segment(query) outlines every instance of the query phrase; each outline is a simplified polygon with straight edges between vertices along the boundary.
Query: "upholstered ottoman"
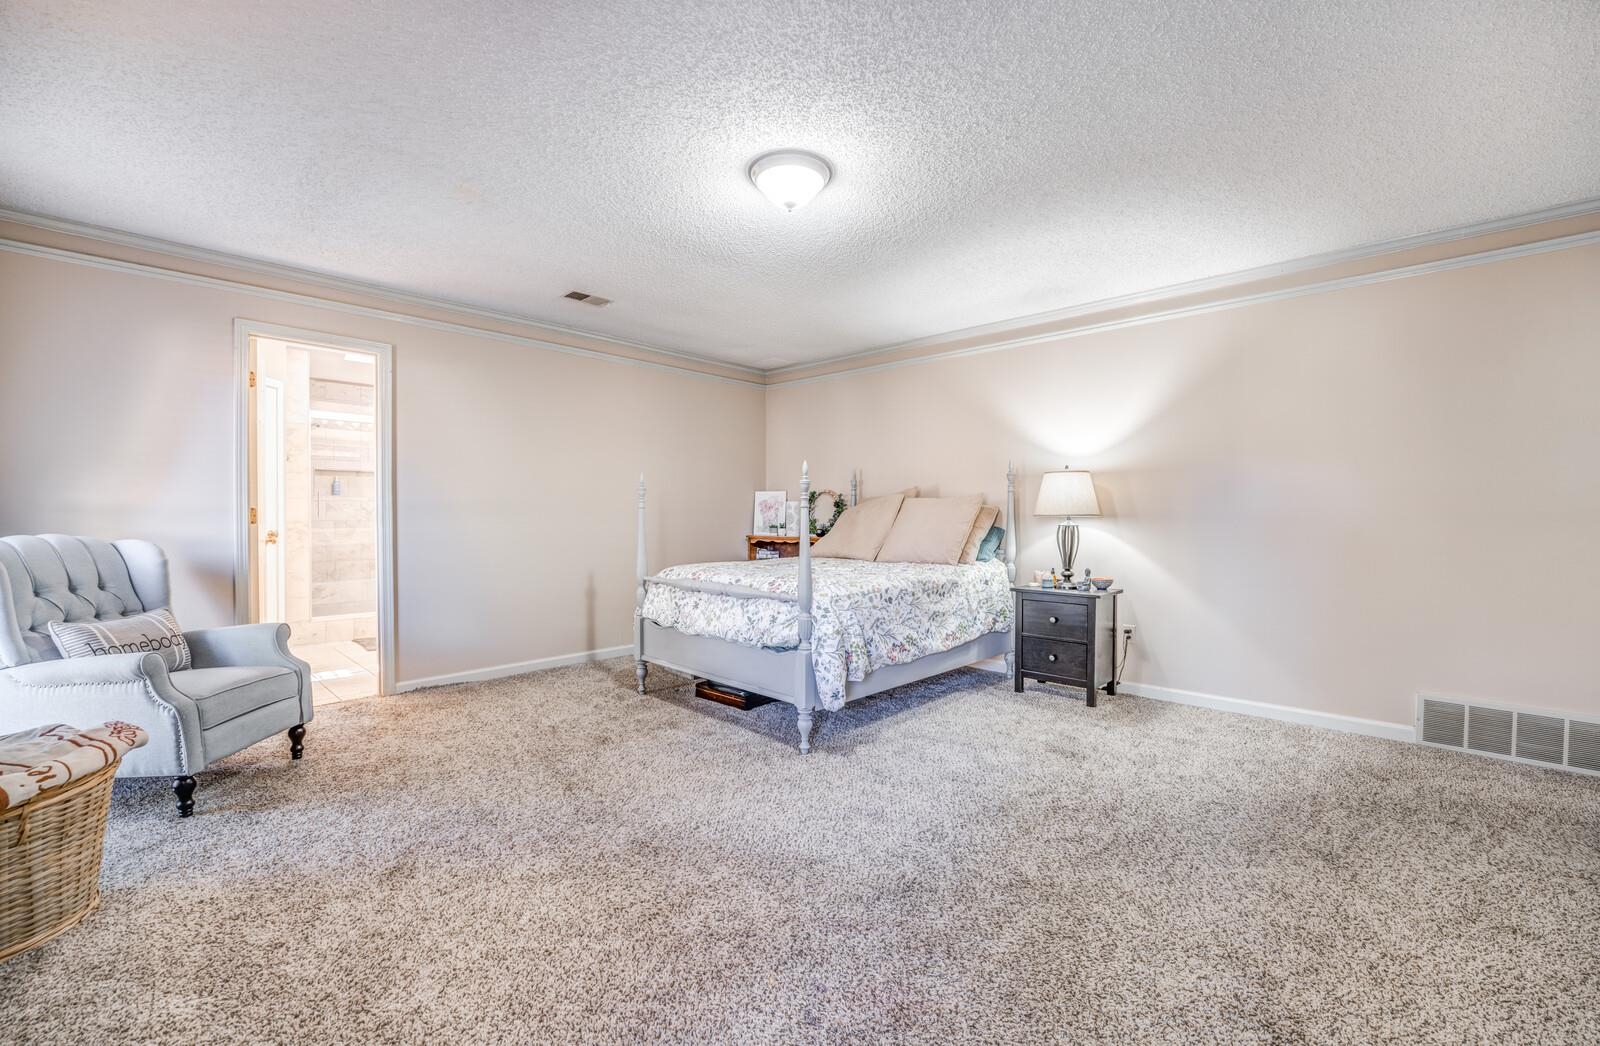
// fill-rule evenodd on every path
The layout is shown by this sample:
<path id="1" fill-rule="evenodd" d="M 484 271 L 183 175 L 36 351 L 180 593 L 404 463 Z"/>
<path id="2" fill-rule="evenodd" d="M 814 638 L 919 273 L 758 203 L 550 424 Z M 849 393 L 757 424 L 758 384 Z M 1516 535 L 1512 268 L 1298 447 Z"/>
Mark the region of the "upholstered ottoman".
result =
<path id="1" fill-rule="evenodd" d="M 145 744 L 148 738 L 141 728 L 121 721 L 86 730 L 58 724 L 0 736 L 0 961 L 46 942 L 79 922 L 96 906 L 104 837 L 113 779 L 123 754 Z"/>

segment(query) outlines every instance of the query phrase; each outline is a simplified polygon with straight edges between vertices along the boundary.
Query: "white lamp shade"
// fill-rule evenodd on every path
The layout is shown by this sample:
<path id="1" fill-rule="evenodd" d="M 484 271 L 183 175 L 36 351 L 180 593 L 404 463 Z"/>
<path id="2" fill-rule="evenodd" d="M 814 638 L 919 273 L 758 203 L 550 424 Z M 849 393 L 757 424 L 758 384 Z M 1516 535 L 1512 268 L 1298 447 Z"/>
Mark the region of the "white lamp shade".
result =
<path id="1" fill-rule="evenodd" d="M 749 176 L 758 189 L 773 203 L 790 211 L 806 204 L 822 190 L 831 178 L 831 168 L 822 158 L 805 152 L 787 151 L 768 154 L 757 159 L 750 168 Z"/>
<path id="2" fill-rule="evenodd" d="M 1101 512 L 1093 483 L 1092 472 L 1080 470 L 1063 470 L 1044 473 L 1042 478 L 1035 509 L 1035 516 L 1099 516 Z"/>

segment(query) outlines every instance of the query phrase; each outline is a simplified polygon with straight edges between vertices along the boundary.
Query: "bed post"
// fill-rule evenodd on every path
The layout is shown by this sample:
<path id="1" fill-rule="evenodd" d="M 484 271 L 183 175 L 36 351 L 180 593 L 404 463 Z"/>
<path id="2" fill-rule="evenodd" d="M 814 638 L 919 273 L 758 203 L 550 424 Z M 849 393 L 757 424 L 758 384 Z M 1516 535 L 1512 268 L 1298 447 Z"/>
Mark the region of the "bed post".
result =
<path id="1" fill-rule="evenodd" d="M 809 474 L 808 463 L 803 463 L 799 500 L 801 516 L 797 586 L 798 620 L 797 675 L 795 687 L 800 754 L 807 754 L 810 750 L 810 735 L 813 723 L 811 691 L 814 685 L 812 642 L 812 579 L 811 574 Z"/>
<path id="2" fill-rule="evenodd" d="M 646 591 L 647 564 L 645 526 L 646 492 L 645 476 L 641 472 L 637 490 L 637 527 L 635 641 L 637 690 L 641 695 L 646 692 L 647 663 L 644 659 L 644 618 L 643 614 Z"/>
<path id="3" fill-rule="evenodd" d="M 851 478 L 850 501 L 850 507 L 856 506 L 858 502 L 858 484 L 859 470 L 853 468 Z"/>
<path id="4" fill-rule="evenodd" d="M 1015 484 L 1016 474 L 1014 463 L 1008 461 L 1005 539 L 1005 560 L 1009 579 L 1014 585 L 1016 581 L 1017 521 L 1017 508 Z M 1004 658 L 1007 676 L 1015 676 L 1015 643 L 1008 645 Z M 1012 621 L 1012 629 L 1020 628 L 1020 621 Z"/>
<path id="5" fill-rule="evenodd" d="M 1016 473 L 1014 463 L 1008 461 L 1005 542 L 1005 560 L 1009 580 L 1014 584 L 1016 580 L 1017 527 L 1018 523 L 1015 485 Z"/>

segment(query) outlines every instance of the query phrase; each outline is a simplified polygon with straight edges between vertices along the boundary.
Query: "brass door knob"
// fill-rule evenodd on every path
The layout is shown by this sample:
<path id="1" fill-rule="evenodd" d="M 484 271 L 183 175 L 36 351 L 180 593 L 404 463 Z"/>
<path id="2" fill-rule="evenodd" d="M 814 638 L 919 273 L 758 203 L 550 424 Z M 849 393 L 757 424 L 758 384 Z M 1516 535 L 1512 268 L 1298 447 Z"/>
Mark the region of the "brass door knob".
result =
<path id="1" fill-rule="evenodd" d="M 270 545 L 278 543 L 278 534 L 276 530 L 269 530 L 265 537 L 265 543 Z"/>

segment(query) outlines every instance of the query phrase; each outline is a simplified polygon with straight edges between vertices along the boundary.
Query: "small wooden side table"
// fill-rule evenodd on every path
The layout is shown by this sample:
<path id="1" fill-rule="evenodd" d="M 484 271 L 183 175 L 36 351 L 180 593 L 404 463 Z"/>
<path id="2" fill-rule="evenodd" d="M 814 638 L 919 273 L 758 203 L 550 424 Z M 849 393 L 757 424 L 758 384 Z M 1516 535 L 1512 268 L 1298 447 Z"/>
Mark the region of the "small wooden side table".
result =
<path id="1" fill-rule="evenodd" d="M 1012 587 L 1015 597 L 1013 664 L 1014 690 L 1022 693 L 1025 677 L 1085 688 L 1088 707 L 1096 707 L 1099 693 L 1116 694 L 1117 599 L 1123 589 L 1080 591 L 1068 589 L 1048 589 L 1020 585 Z"/>
<path id="2" fill-rule="evenodd" d="M 799 556 L 799 536 L 793 536 L 750 534 L 747 537 L 747 560 L 757 560 L 757 549 L 775 549 L 778 553 L 778 558 L 793 558 Z M 814 535 L 810 538 L 812 544 L 816 543 L 818 537 Z"/>

